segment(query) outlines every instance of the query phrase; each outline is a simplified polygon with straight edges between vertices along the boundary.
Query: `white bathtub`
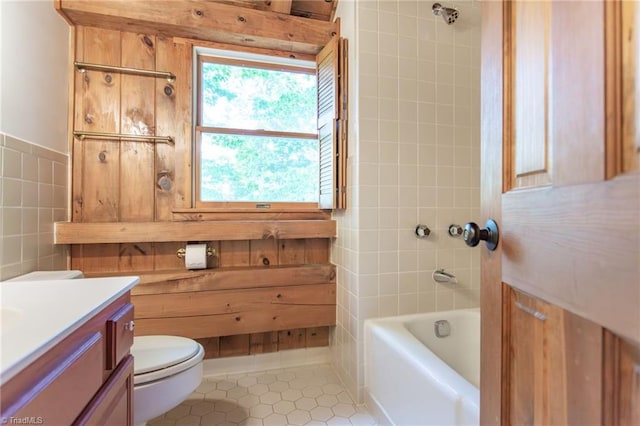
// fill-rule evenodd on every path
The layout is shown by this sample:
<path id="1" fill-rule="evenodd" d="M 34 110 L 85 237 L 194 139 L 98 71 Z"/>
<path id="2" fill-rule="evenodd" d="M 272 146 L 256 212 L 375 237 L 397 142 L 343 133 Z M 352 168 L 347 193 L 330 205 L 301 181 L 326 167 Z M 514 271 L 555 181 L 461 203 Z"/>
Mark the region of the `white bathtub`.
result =
<path id="1" fill-rule="evenodd" d="M 365 325 L 365 396 L 367 405 L 377 415 L 379 423 L 401 426 L 446 425 L 479 425 L 480 309 L 467 309 L 366 320 Z M 450 325 L 450 336 L 437 338 L 433 324 L 439 320 L 447 320 Z"/>

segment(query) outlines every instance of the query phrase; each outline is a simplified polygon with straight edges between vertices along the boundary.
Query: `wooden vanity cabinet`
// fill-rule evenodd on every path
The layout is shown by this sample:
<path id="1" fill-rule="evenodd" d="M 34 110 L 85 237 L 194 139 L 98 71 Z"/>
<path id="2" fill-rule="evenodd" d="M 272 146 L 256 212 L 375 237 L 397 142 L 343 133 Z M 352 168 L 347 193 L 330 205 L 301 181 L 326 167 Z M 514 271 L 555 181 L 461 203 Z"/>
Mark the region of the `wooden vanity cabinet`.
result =
<path id="1" fill-rule="evenodd" d="M 32 424 L 57 424 L 76 425 L 93 424 L 125 426 L 133 424 L 133 357 L 129 354 L 133 339 L 133 306 L 130 302 L 130 293 L 127 292 L 88 320 L 63 340 L 34 361 L 0 388 L 0 407 L 2 420 L 8 423 L 25 420 Z"/>

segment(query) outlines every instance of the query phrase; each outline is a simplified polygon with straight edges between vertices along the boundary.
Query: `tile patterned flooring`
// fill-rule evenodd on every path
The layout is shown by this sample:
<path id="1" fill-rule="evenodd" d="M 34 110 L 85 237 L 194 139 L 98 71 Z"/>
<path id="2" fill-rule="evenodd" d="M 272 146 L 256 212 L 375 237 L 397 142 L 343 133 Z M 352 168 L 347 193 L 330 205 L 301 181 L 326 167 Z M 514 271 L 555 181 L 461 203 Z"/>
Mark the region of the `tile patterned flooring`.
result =
<path id="1" fill-rule="evenodd" d="M 161 416 L 149 422 L 149 426 L 207 426 L 211 425 L 224 426 L 240 425 L 247 426 L 308 425 L 346 425 L 376 426 L 375 420 L 364 407 L 356 404 L 349 396 L 336 375 L 328 364 L 322 364 L 242 374 L 206 377 L 196 391 L 182 404 Z"/>

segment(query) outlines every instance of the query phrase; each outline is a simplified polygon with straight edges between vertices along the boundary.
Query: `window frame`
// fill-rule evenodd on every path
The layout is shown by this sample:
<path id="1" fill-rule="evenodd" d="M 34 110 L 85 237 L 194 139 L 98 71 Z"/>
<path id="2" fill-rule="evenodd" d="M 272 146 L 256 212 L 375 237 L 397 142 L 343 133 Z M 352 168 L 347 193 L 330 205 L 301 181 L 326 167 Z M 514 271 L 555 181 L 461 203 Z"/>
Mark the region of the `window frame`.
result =
<path id="1" fill-rule="evenodd" d="M 273 62 L 267 62 L 268 58 L 260 54 L 260 58 L 250 58 L 230 57 L 207 52 L 206 49 L 196 49 L 196 56 L 197 63 L 195 74 L 197 93 L 195 103 L 196 119 L 194 123 L 194 192 L 193 190 L 195 208 L 206 209 L 212 209 L 262 211 L 282 211 L 311 210 L 316 211 L 321 210 L 319 202 L 276 202 L 267 200 L 259 201 L 202 201 L 200 184 L 201 174 L 201 162 L 200 151 L 203 133 L 232 134 L 236 135 L 273 137 L 318 140 L 318 132 L 314 133 L 291 132 L 263 130 L 228 128 L 207 126 L 202 125 L 203 119 L 202 96 L 202 69 L 203 63 L 214 63 L 254 68 L 316 75 L 316 68 L 282 63 L 278 63 L 278 57 L 272 57 Z M 237 52 L 229 51 L 228 53 L 240 56 Z"/>

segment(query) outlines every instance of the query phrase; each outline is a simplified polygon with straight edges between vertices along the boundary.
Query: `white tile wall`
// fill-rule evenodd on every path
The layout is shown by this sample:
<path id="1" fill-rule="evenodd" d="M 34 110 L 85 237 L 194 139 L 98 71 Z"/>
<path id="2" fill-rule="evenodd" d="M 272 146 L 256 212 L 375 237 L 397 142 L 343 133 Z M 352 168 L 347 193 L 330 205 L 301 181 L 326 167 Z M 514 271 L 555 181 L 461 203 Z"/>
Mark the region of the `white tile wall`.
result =
<path id="1" fill-rule="evenodd" d="M 354 398 L 362 402 L 364 381 L 363 372 L 363 323 L 367 318 L 477 306 L 479 302 L 479 250 L 467 249 L 462 240 L 448 237 L 447 226 L 479 220 L 480 145 L 480 62 L 480 6 L 476 0 L 440 1 L 443 5 L 460 9 L 460 19 L 451 27 L 431 13 L 432 2 L 409 0 L 363 0 L 339 6 L 343 34 L 350 40 L 350 118 L 348 177 L 348 210 L 334 215 L 338 223 L 338 235 L 333 248 L 333 260 L 338 266 L 338 303 L 337 326 L 331 340 L 334 366 Z M 457 276 L 459 284 L 451 286 L 434 283 L 430 274 L 440 267 Z M 428 239 L 419 240 L 414 236 L 415 225 L 426 224 L 432 232 Z"/>
<path id="2" fill-rule="evenodd" d="M 5 280 L 15 276 L 36 270 L 67 269 L 67 247 L 53 245 L 53 222 L 67 220 L 68 166 L 68 156 L 0 133 L 0 280 Z"/>

